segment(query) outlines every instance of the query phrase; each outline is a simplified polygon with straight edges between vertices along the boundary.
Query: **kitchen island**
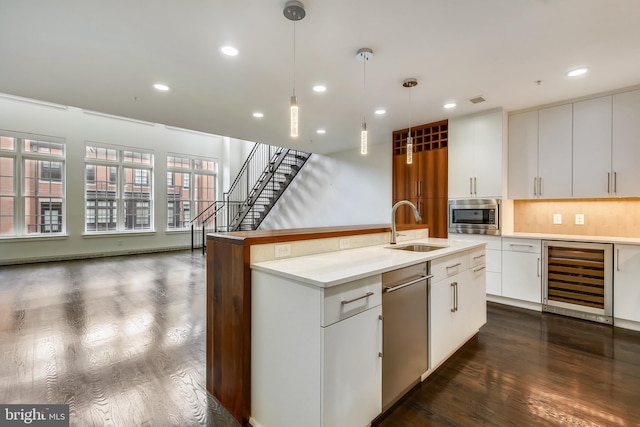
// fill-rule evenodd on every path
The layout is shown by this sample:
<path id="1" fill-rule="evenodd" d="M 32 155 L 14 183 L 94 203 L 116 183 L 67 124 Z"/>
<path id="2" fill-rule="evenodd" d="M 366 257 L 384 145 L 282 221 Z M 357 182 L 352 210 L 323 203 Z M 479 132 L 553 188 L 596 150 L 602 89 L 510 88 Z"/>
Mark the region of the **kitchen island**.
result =
<path id="1" fill-rule="evenodd" d="M 384 410 L 382 396 L 383 374 L 382 369 L 384 320 L 382 315 L 384 303 L 383 274 L 408 267 L 424 265 L 430 274 L 429 298 L 423 301 L 424 311 L 428 311 L 428 360 L 424 360 L 425 371 L 416 373 L 415 382 L 407 384 L 407 390 L 427 376 L 476 333 L 486 321 L 484 243 L 451 241 L 444 239 L 423 238 L 394 245 L 385 244 L 252 264 L 252 325 L 251 344 L 253 356 L 251 362 L 251 424 L 256 427 L 319 426 L 367 426 Z M 405 246 L 431 248 L 428 252 L 401 249 Z"/>

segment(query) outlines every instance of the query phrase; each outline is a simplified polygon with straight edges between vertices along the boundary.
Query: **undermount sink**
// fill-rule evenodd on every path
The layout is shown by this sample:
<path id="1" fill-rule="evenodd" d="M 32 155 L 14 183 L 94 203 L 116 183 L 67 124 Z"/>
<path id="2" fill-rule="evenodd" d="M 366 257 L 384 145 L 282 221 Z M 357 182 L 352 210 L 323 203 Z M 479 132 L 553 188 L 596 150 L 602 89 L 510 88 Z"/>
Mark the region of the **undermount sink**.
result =
<path id="1" fill-rule="evenodd" d="M 448 246 L 427 245 L 425 244 L 408 244 L 410 245 L 394 246 L 390 246 L 387 248 L 392 249 L 409 251 L 418 252 L 428 252 L 441 249 L 448 247 Z"/>

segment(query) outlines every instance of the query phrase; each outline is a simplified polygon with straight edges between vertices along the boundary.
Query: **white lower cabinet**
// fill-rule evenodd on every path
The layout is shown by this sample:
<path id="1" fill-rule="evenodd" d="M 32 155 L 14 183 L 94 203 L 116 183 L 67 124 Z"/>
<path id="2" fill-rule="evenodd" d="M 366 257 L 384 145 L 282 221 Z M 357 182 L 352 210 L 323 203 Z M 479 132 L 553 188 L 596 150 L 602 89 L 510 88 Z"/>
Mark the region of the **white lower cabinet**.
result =
<path id="1" fill-rule="evenodd" d="M 614 325 L 637 330 L 640 330 L 640 282 L 638 279 L 640 276 L 640 245 L 615 244 L 614 248 L 615 258 L 614 281 L 614 304 L 613 308 L 614 320 Z"/>
<path id="2" fill-rule="evenodd" d="M 381 306 L 379 306 L 324 328 L 324 348 L 323 397 L 322 426 L 366 426 L 381 412 L 381 361 L 379 353 L 381 348 Z"/>
<path id="3" fill-rule="evenodd" d="M 503 237 L 502 242 L 502 296 L 522 301 L 540 304 L 542 300 L 541 275 L 541 240 L 535 239 L 531 239 L 509 238 Z"/>
<path id="4" fill-rule="evenodd" d="M 485 249 L 469 251 L 455 257 L 447 257 L 442 260 L 432 260 L 432 273 L 434 269 L 434 265 L 444 267 L 444 271 L 453 269 L 459 263 L 467 268 L 430 284 L 429 305 L 429 345 L 430 369 L 436 368 L 478 331 L 480 327 L 486 323 L 486 265 L 484 261 Z"/>
<path id="5" fill-rule="evenodd" d="M 485 257 L 486 271 L 486 294 L 502 296 L 502 255 L 501 236 L 497 236 L 473 234 L 467 234 L 449 233 L 449 239 L 453 240 L 481 242 L 486 243 Z"/>
<path id="6" fill-rule="evenodd" d="M 380 414 L 382 407 L 382 364 L 381 275 L 376 275 L 338 286 L 324 289 L 260 271 L 252 271 L 252 292 L 251 423 L 256 427 L 297 427 L 301 425 L 315 427 L 365 427 Z"/>

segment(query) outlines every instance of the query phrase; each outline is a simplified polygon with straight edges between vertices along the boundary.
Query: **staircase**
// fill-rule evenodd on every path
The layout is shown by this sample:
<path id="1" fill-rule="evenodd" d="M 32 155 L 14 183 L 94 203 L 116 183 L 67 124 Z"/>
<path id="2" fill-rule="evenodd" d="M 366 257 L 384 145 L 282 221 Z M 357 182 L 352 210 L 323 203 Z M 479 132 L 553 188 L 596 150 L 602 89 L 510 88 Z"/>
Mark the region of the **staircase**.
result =
<path id="1" fill-rule="evenodd" d="M 271 147 L 276 149 L 271 155 L 268 163 L 235 214 L 229 226 L 230 231 L 256 230 L 309 158 L 309 153 L 277 147 Z"/>
<path id="2" fill-rule="evenodd" d="M 224 195 L 224 200 L 215 202 L 207 208 L 191 221 L 192 227 L 192 249 L 201 245 L 204 253 L 205 234 L 209 232 L 256 230 L 312 154 L 301 151 L 261 144 L 256 143 L 230 188 Z M 202 236 L 196 236 L 202 230 Z"/>

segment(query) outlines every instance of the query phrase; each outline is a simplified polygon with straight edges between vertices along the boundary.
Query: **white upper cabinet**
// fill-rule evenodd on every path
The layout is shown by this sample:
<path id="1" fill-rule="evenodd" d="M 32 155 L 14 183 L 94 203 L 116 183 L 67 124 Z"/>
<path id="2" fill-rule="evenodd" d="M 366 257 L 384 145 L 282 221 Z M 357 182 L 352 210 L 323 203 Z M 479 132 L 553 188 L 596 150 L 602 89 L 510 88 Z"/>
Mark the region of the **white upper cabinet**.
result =
<path id="1" fill-rule="evenodd" d="M 537 189 L 535 197 L 548 199 L 553 198 L 567 198 L 572 197 L 572 104 L 568 104 L 539 110 L 538 115 L 538 177 L 536 183 Z"/>
<path id="2" fill-rule="evenodd" d="M 449 198 L 461 198 L 476 197 L 481 198 L 502 197 L 502 148 L 503 114 L 501 110 L 449 120 L 448 171 Z"/>
<path id="3" fill-rule="evenodd" d="M 611 185 L 612 195 L 618 197 L 635 197 L 640 196 L 640 167 L 638 167 L 638 159 L 640 159 L 640 90 L 613 95 L 613 107 L 612 118 L 613 122 L 612 135 L 613 142 L 612 159 L 612 181 Z"/>
<path id="4" fill-rule="evenodd" d="M 573 118 L 573 197 L 591 197 L 596 198 L 607 197 L 611 196 L 611 182 L 610 178 L 611 170 L 612 96 L 607 96 L 574 103 Z"/>
<path id="5" fill-rule="evenodd" d="M 508 195 L 509 199 L 528 199 L 536 197 L 537 192 L 538 160 L 538 111 L 531 111 L 523 113 L 514 114 L 509 117 L 508 164 Z"/>

